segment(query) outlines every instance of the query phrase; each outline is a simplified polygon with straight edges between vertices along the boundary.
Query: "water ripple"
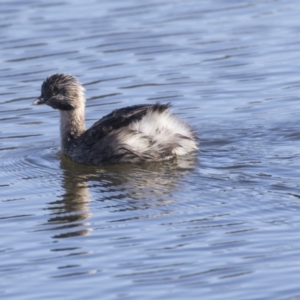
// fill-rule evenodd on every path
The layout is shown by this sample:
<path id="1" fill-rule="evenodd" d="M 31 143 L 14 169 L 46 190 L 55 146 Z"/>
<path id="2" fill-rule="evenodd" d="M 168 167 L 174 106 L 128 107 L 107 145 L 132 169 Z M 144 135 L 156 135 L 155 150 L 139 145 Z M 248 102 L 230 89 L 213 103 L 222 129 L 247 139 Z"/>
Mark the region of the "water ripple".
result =
<path id="1" fill-rule="evenodd" d="M 136 0 L 108 1 L 87 0 L 41 1 L 1 1 L 0 38 L 1 42 L 0 95 L 0 219 L 2 244 L 11 246 L 0 248 L 1 298 L 21 299 L 68 298 L 71 293 L 74 299 L 96 298 L 151 299 L 212 299 L 293 299 L 299 295 L 299 208 L 300 145 L 298 100 L 299 78 L 299 6 L 285 0 L 248 2 L 242 1 L 169 1 L 148 0 L 146 4 Z M 40 86 L 45 77 L 58 71 L 76 75 L 87 89 L 87 125 L 91 125 L 102 116 L 118 107 L 156 101 L 171 102 L 173 111 L 191 124 L 200 139 L 201 150 L 196 156 L 166 163 L 97 167 L 81 166 L 59 155 L 59 117 L 57 112 L 45 107 L 32 107 L 31 103 L 40 92 Z M 78 283 L 84 282 L 84 290 Z"/>
<path id="2" fill-rule="evenodd" d="M 35 178 L 38 176 L 43 176 L 48 173 L 52 173 L 57 170 L 59 157 L 59 152 L 57 148 L 44 148 L 38 148 L 33 151 L 33 149 L 21 149 L 10 151 L 4 151 L 5 153 L 0 153 L 0 166 L 1 172 L 8 174 L 14 173 L 14 176 L 20 176 L 24 179 Z"/>

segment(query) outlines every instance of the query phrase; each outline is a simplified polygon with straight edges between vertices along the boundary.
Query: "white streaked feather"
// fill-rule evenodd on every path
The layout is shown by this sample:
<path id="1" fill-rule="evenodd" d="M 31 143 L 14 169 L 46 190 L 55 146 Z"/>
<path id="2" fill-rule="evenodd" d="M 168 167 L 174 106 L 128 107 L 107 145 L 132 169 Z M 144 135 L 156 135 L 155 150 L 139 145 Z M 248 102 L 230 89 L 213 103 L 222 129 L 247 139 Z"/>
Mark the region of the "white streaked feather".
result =
<path id="1" fill-rule="evenodd" d="M 173 154 L 178 155 L 184 155 L 198 149 L 197 145 L 194 139 L 192 131 L 188 125 L 173 115 L 168 110 L 163 112 L 156 112 L 150 111 L 139 121 L 131 124 L 129 128 L 137 132 L 136 134 L 127 138 L 125 142 L 137 151 L 146 151 L 152 147 L 154 151 L 161 145 L 178 145 L 173 148 Z M 146 143 L 145 138 L 146 136 L 153 143 Z"/>

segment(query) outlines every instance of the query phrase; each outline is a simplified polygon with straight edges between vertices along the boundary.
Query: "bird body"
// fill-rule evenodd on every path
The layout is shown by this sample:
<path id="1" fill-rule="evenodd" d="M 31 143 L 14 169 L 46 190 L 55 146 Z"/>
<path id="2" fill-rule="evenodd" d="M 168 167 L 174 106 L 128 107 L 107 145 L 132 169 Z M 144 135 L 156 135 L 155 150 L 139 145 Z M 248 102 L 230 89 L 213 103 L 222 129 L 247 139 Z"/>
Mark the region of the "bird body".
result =
<path id="1" fill-rule="evenodd" d="M 170 104 L 136 105 L 118 109 L 103 117 L 87 130 L 85 127 L 85 102 L 84 89 L 74 76 L 63 74 L 54 74 L 46 79 L 43 83 L 41 90 L 41 95 L 33 104 L 46 104 L 56 109 L 60 109 L 60 122 L 61 150 L 66 156 L 79 163 L 90 165 L 99 165 L 117 163 L 137 163 L 151 161 L 159 161 L 169 159 L 177 156 L 186 154 L 197 150 L 197 144 L 196 139 L 192 130 L 186 123 L 171 113 L 169 109 Z"/>

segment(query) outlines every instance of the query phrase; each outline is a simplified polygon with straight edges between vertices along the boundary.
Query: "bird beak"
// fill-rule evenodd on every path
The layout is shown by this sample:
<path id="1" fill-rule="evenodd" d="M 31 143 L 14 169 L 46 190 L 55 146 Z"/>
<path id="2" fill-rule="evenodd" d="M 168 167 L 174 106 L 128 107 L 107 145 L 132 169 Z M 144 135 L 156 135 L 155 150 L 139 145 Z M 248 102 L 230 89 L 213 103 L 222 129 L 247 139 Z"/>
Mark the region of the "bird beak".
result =
<path id="1" fill-rule="evenodd" d="M 32 104 L 37 105 L 44 104 L 45 103 L 45 99 L 41 97 L 40 97 L 36 99 L 35 100 Z"/>

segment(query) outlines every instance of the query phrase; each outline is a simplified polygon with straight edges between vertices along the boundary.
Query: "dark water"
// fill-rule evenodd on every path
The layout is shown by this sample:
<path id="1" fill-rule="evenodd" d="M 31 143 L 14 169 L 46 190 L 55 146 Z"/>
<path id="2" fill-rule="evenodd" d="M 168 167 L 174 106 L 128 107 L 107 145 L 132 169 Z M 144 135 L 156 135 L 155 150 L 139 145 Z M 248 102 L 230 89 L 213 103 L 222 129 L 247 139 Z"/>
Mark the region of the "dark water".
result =
<path id="1" fill-rule="evenodd" d="M 101 1 L 1 1 L 0 6 L 0 59 L 0 222 L 1 234 L 0 257 L 0 299 L 274 299 L 283 300 L 300 299 L 300 181 L 299 72 L 300 50 L 300 5 L 288 0 L 248 1 L 150 0 L 142 2 L 137 0 Z M 93 168 L 72 163 L 59 155 L 58 113 L 48 107 L 33 107 L 31 103 L 39 93 L 41 82 L 47 76 L 56 72 L 75 74 L 87 89 L 87 126 L 117 107 L 141 103 L 171 102 L 174 111 L 194 127 L 201 142 L 201 151 L 194 156 L 182 158 L 178 162 L 158 163 L 141 166 L 117 166 Z"/>

